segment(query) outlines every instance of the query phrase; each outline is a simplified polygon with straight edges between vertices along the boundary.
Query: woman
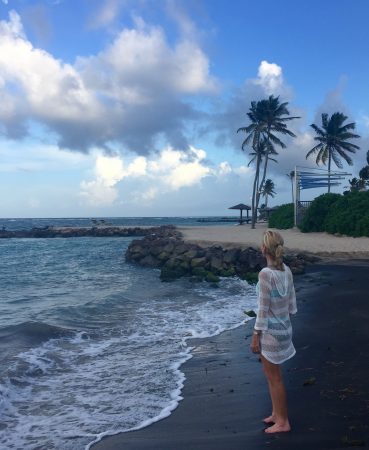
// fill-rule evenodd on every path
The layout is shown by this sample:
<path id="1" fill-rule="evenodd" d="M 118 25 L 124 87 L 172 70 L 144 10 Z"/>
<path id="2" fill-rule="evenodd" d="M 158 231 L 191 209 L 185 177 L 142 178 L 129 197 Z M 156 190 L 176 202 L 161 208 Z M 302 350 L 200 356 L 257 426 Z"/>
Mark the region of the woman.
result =
<path id="1" fill-rule="evenodd" d="M 267 261 L 267 267 L 261 270 L 259 274 L 259 282 L 257 287 L 258 295 L 258 310 L 251 343 L 251 350 L 255 353 L 260 353 L 264 371 L 268 382 L 272 405 L 272 414 L 263 421 L 270 427 L 265 429 L 265 433 L 289 432 L 291 428 L 288 417 L 286 393 L 283 381 L 280 364 L 294 356 L 296 352 L 292 342 L 292 329 L 289 315 L 297 313 L 295 292 L 294 287 L 292 273 L 282 260 L 284 242 L 282 236 L 276 231 L 268 230 L 264 233 L 261 250 Z"/>

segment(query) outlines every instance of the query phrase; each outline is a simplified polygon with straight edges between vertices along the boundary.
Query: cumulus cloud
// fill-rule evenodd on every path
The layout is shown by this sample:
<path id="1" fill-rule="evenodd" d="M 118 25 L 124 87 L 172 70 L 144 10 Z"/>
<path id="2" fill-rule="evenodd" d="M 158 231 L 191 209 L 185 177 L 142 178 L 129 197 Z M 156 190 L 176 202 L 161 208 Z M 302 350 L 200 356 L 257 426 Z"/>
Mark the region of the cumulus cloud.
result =
<path id="1" fill-rule="evenodd" d="M 274 94 L 277 95 L 281 92 L 283 87 L 283 83 L 282 68 L 274 63 L 269 63 L 263 59 L 260 64 L 258 71 L 258 77 L 250 82 L 261 86 L 266 94 L 270 95 Z"/>
<path id="2" fill-rule="evenodd" d="M 223 181 L 227 179 L 243 178 L 251 175 L 252 170 L 244 166 L 233 166 L 227 161 L 223 161 L 217 167 L 209 161 L 204 150 L 192 147 L 187 151 L 181 151 L 170 147 L 166 147 L 156 154 L 148 157 L 140 156 L 129 159 L 118 156 L 107 156 L 100 154 L 96 156 L 93 176 L 92 180 L 84 180 L 81 184 L 81 195 L 92 204 L 111 204 L 120 200 L 126 203 L 127 199 L 123 192 L 128 192 L 135 202 L 142 201 L 149 203 L 165 194 L 202 186 L 203 182 L 209 179 Z M 126 191 L 125 186 L 130 188 Z"/>
<path id="3" fill-rule="evenodd" d="M 215 93 L 217 86 L 215 79 L 210 75 L 208 58 L 195 41 L 184 38 L 170 46 L 164 32 L 160 27 L 149 27 L 142 20 L 137 22 L 136 28 L 122 30 L 102 52 L 88 58 L 78 58 L 75 65 L 63 63 L 44 50 L 34 47 L 25 35 L 19 15 L 11 10 L 8 21 L 0 21 L 0 96 L 4 99 L 0 106 L 0 114 L 5 132 L 9 137 L 18 138 L 28 134 L 27 125 L 30 119 L 45 125 L 57 135 L 59 147 L 86 152 L 95 146 L 109 151 L 116 142 L 120 147 L 145 155 L 155 148 L 158 139 L 183 150 L 189 146 L 185 131 L 186 121 L 198 118 L 200 113 L 184 97 Z"/>
<path id="4" fill-rule="evenodd" d="M 125 169 L 123 159 L 119 156 L 107 156 L 100 154 L 98 154 L 95 161 L 94 174 L 95 178 L 90 181 L 81 181 L 81 191 L 80 195 L 86 199 L 92 204 L 100 205 L 103 204 L 113 204 L 119 195 L 117 187 L 117 184 L 126 177 L 139 177 L 145 175 L 147 163 L 145 158 L 141 156 L 135 158 Z"/>

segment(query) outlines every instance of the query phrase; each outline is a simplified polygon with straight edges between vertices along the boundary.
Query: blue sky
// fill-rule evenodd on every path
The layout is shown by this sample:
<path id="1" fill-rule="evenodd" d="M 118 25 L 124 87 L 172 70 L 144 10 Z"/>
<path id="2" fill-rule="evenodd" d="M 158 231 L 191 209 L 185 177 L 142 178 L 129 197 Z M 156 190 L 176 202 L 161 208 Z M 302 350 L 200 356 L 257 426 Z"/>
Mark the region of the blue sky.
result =
<path id="1" fill-rule="evenodd" d="M 314 161 L 305 161 L 305 154 L 313 147 L 312 121 L 319 124 L 321 112 L 343 111 L 357 126 L 361 149 L 354 157 L 354 166 L 343 168 L 355 176 L 364 164 L 369 142 L 369 61 L 366 55 L 369 44 L 369 3 L 364 0 L 352 2 L 337 0 L 299 2 L 290 0 L 277 1 L 173 0 L 0 0 L 0 217 L 226 215 L 228 207 L 238 202 L 250 203 L 253 173 L 247 152 L 241 152 L 242 135 L 236 134 L 237 128 L 246 125 L 246 114 L 251 102 L 273 94 L 288 102 L 291 113 L 302 117 L 290 124 L 297 138 L 284 140 L 288 148 L 280 151 L 277 164 L 271 165 L 269 175 L 275 183 L 277 195 L 270 204 L 290 202 L 290 186 L 286 174 L 297 164 L 314 166 Z M 321 192 L 312 190 L 303 192 L 303 199 L 311 199 Z"/>

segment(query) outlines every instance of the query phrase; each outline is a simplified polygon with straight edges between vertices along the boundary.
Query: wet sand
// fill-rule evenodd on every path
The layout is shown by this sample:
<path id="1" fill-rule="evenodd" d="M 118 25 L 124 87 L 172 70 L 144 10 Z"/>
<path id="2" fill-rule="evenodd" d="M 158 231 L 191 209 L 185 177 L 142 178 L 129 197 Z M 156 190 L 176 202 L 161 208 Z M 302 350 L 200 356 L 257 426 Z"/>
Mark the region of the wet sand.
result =
<path id="1" fill-rule="evenodd" d="M 285 380 L 288 392 L 292 432 L 272 435 L 264 434 L 261 419 L 271 412 L 266 383 L 258 357 L 250 353 L 249 346 L 253 321 L 213 338 L 191 340 L 189 344 L 194 347 L 193 357 L 182 366 L 186 379 L 182 394 L 184 398 L 169 417 L 140 430 L 107 437 L 91 448 L 97 450 L 259 450 L 264 448 L 290 450 L 332 449 L 369 446 L 369 364 L 369 261 L 355 261 L 337 265 L 320 265 L 310 266 L 306 274 L 295 278 L 299 312 L 293 319 L 294 341 L 297 351 L 297 355 L 283 365 Z"/>

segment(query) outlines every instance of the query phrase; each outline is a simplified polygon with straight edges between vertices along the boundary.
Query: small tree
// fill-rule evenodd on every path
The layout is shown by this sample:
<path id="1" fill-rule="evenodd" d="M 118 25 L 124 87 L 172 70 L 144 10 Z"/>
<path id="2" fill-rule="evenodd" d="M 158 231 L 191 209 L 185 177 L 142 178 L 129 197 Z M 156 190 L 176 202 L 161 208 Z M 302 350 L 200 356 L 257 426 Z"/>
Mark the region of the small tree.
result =
<path id="1" fill-rule="evenodd" d="M 276 193 L 274 190 L 275 186 L 273 181 L 271 179 L 267 179 L 264 184 L 261 194 L 265 199 L 265 207 L 269 206 L 268 205 L 268 197 L 270 197 L 274 198 L 274 196 Z"/>

